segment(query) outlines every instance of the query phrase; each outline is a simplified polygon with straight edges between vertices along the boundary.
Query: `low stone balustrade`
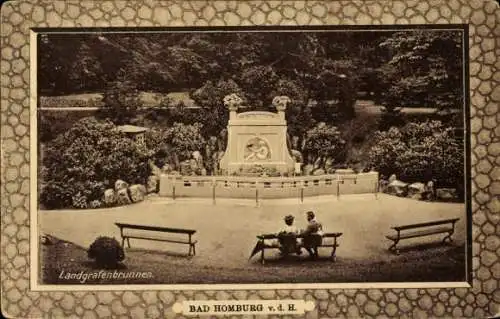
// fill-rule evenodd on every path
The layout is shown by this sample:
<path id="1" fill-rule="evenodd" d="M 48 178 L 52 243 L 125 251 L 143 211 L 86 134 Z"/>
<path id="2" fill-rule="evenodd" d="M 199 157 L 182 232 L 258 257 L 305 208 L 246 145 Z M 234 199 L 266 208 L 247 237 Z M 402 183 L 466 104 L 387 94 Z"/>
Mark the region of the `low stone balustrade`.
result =
<path id="1" fill-rule="evenodd" d="M 159 196 L 175 198 L 182 197 L 217 198 L 246 198 L 251 199 L 256 197 L 265 199 L 306 197 L 324 195 L 332 195 L 336 196 L 348 194 L 376 194 L 378 190 L 378 172 L 374 172 L 355 174 L 338 174 L 315 176 L 277 177 L 252 177 L 230 176 L 189 176 L 161 175 Z"/>

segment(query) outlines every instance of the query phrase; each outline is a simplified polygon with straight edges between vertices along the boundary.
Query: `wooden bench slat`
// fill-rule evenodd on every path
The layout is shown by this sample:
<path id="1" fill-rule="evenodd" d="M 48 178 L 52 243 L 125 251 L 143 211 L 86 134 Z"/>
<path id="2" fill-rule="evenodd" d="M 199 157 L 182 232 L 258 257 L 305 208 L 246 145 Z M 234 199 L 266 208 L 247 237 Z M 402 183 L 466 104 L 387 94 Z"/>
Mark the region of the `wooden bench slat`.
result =
<path id="1" fill-rule="evenodd" d="M 190 241 L 173 240 L 161 238 L 150 237 L 144 236 L 145 237 L 137 236 L 124 236 L 124 238 L 129 238 L 140 239 L 157 241 L 161 241 L 174 243 L 187 244 L 196 244 L 197 242 L 196 240 L 189 242 Z"/>
<path id="2" fill-rule="evenodd" d="M 325 233 L 321 236 L 323 237 L 326 238 L 324 237 L 328 238 L 339 237 L 343 235 L 344 234 L 339 232 L 337 233 Z"/>
<path id="3" fill-rule="evenodd" d="M 132 224 L 122 223 L 116 223 L 114 224 L 121 228 L 137 229 L 142 230 L 159 231 L 177 233 L 189 234 L 193 234 L 196 233 L 196 230 L 186 229 L 174 228 L 157 226 L 143 225 Z"/>
<path id="4" fill-rule="evenodd" d="M 397 231 L 397 234 L 389 235 L 385 237 L 394 242 L 389 248 L 389 250 L 396 251 L 399 255 L 399 251 L 396 247 L 399 242 L 404 239 L 414 238 L 443 233 L 447 233 L 446 237 L 444 237 L 442 241 L 443 243 L 447 240 L 452 241 L 451 237 L 455 230 L 455 225 L 459 218 L 454 218 L 450 219 L 446 219 L 414 224 L 398 226 L 391 228 Z M 428 228 L 421 230 L 413 230 L 416 229 L 420 229 L 421 228 Z M 438 227 L 437 226 L 441 225 L 449 225 L 445 226 Z"/>
<path id="5" fill-rule="evenodd" d="M 447 227 L 438 227 L 440 228 L 435 228 L 426 230 L 410 232 L 400 234 L 399 239 L 407 239 L 417 237 L 421 237 L 423 236 L 436 234 L 445 233 L 449 232 L 453 230 L 453 228 Z M 389 239 L 394 240 L 398 239 L 398 235 L 390 235 L 386 236 Z"/>
<path id="6" fill-rule="evenodd" d="M 154 231 L 134 229 L 128 229 L 128 228 L 123 230 L 123 233 L 122 233 L 124 237 L 149 237 L 158 239 L 187 241 L 189 234 L 174 233 L 168 232 Z"/>
<path id="7" fill-rule="evenodd" d="M 192 235 L 197 232 L 195 230 L 183 229 L 166 227 L 121 223 L 117 222 L 114 224 L 120 228 L 120 234 L 122 238 L 122 246 L 124 246 L 125 239 L 127 242 L 130 249 L 130 238 L 148 240 L 159 241 L 189 245 L 189 250 L 188 255 L 191 256 L 191 254 L 196 255 L 195 245 L 197 241 L 192 239 Z M 189 238 L 184 240 L 185 239 L 172 238 L 172 236 L 165 235 L 160 233 L 181 234 L 189 236 Z M 149 232 L 149 233 L 144 234 L 144 232 Z M 150 232 L 157 232 L 155 234 Z"/>
<path id="8" fill-rule="evenodd" d="M 458 222 L 459 218 L 453 218 L 455 219 L 450 219 L 440 220 L 428 222 L 412 224 L 399 226 L 392 227 L 393 229 L 398 230 L 403 230 L 415 228 L 426 227 L 435 226 L 445 224 Z"/>

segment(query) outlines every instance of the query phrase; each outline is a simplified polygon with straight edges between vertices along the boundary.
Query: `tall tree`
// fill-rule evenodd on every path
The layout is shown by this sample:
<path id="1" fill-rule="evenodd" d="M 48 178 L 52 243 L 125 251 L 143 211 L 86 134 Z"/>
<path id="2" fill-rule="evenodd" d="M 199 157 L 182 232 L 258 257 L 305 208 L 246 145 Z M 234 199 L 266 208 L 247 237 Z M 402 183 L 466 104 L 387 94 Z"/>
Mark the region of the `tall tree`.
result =
<path id="1" fill-rule="evenodd" d="M 462 46 L 462 34 L 457 31 L 442 31 L 416 30 L 414 31 L 405 31 L 394 33 L 391 37 L 380 43 L 381 47 L 387 49 L 391 57 L 388 64 L 395 67 L 396 72 L 391 71 L 390 86 L 383 98 L 385 104 L 399 104 L 396 106 L 423 106 L 436 107 L 441 109 L 448 108 L 461 108 L 463 103 Z"/>
<path id="2" fill-rule="evenodd" d="M 205 125 L 202 131 L 208 136 L 218 136 L 227 124 L 228 118 L 228 111 L 223 102 L 224 96 L 235 93 L 244 99 L 245 96 L 238 84 L 231 80 L 221 80 L 216 82 L 208 81 L 200 88 L 194 91 L 191 95 L 197 105 L 201 106 L 204 117 L 204 121 Z"/>

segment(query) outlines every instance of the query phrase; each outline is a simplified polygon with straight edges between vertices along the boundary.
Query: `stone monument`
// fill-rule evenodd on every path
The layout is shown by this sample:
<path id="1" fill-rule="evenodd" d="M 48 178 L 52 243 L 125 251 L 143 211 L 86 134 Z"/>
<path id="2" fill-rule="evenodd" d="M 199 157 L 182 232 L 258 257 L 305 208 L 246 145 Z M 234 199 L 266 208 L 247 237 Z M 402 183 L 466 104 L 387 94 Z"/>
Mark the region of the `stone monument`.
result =
<path id="1" fill-rule="evenodd" d="M 229 174 L 243 171 L 252 167 L 258 166 L 277 169 L 280 173 L 293 172 L 295 168 L 295 162 L 288 150 L 287 143 L 287 126 L 285 115 L 286 106 L 291 100 L 285 96 L 278 96 L 273 99 L 273 106 L 277 109 L 277 113 L 261 111 L 254 111 L 237 113 L 238 108 L 243 101 L 235 93 L 224 97 L 224 104 L 230 110 L 229 119 L 227 128 L 228 134 L 227 146 L 224 154 L 220 162 L 220 168 Z"/>

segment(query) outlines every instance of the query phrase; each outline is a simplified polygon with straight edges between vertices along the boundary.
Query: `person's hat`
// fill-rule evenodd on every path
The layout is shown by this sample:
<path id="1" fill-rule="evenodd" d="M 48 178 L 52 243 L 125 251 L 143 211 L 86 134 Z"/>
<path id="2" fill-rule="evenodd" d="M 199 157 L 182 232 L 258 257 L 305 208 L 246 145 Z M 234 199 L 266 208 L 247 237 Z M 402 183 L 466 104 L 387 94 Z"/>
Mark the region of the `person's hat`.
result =
<path id="1" fill-rule="evenodd" d="M 288 215 L 284 217 L 284 220 L 287 221 L 292 221 L 294 220 L 294 216 L 292 215 Z"/>
<path id="2" fill-rule="evenodd" d="M 306 213 L 308 217 L 315 217 L 315 215 L 313 211 L 309 211 Z"/>

